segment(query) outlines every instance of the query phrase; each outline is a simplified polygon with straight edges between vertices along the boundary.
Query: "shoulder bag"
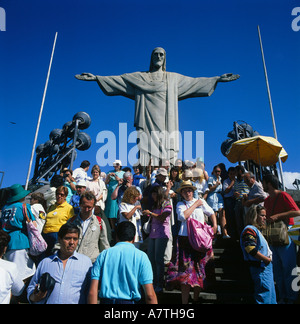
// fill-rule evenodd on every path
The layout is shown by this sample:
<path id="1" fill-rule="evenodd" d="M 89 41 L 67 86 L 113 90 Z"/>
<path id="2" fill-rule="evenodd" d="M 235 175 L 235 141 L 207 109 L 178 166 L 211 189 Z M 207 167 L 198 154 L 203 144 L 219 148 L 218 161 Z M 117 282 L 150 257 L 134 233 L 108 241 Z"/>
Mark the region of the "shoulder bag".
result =
<path id="1" fill-rule="evenodd" d="M 26 220 L 27 232 L 28 238 L 30 243 L 30 247 L 29 254 L 33 256 L 37 256 L 44 252 L 47 248 L 47 244 L 43 238 L 41 234 L 30 219 L 29 218 L 27 212 L 27 207 L 25 203 L 23 205 L 23 214 Z"/>
<path id="2" fill-rule="evenodd" d="M 187 228 L 188 238 L 191 245 L 193 249 L 199 252 L 203 252 L 205 253 L 212 249 L 212 244 L 214 236 L 214 233 L 212 227 L 205 223 L 204 224 L 197 220 L 193 218 L 190 217 L 186 220 L 187 224 Z"/>
<path id="3" fill-rule="evenodd" d="M 289 238 L 287 226 L 285 222 L 281 220 L 276 222 L 266 224 L 266 228 L 267 229 L 263 230 L 263 234 L 265 237 L 268 243 L 273 246 L 284 246 L 289 244 Z M 274 213 L 274 211 L 277 201 L 279 197 L 280 193 L 276 195 L 276 197 L 272 210 L 271 217 Z"/>
<path id="4" fill-rule="evenodd" d="M 149 217 L 149 220 L 146 221 L 143 226 L 143 230 L 145 233 L 146 234 L 150 234 L 151 230 L 152 217 Z"/>

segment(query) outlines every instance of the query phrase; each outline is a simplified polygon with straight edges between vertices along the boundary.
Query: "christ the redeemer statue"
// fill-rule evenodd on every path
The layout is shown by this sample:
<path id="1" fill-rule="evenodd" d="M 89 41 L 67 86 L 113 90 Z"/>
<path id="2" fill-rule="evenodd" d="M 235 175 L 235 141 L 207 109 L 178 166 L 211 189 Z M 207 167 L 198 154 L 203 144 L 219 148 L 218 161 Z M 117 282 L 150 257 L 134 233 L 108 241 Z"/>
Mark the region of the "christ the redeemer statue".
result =
<path id="1" fill-rule="evenodd" d="M 202 77 L 196 78 L 186 76 L 176 73 L 166 72 L 166 51 L 159 47 L 154 49 L 151 56 L 151 60 L 149 72 L 138 72 L 120 75 L 121 76 L 104 76 L 94 75 L 90 73 L 84 73 L 75 76 L 77 79 L 87 81 L 96 81 L 104 93 L 109 96 L 121 95 L 131 99 L 135 100 L 135 110 L 134 125 L 137 131 L 140 164 L 144 166 L 148 165 L 150 157 L 155 161 L 159 159 L 167 159 L 173 164 L 177 157 L 179 150 L 178 102 L 180 100 L 189 98 L 210 96 L 214 91 L 218 82 L 229 82 L 238 79 L 240 75 L 226 74 L 209 78 Z"/>

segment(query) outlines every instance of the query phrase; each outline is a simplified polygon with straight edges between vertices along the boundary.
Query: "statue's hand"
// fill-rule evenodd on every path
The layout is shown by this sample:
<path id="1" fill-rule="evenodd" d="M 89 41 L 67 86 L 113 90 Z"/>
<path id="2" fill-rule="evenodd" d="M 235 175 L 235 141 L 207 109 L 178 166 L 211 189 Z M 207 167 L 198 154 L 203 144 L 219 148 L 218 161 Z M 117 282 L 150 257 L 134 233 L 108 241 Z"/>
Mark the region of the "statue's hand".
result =
<path id="1" fill-rule="evenodd" d="M 236 74 L 229 73 L 221 75 L 218 81 L 219 82 L 228 82 L 236 80 L 240 78 L 240 75 Z"/>
<path id="2" fill-rule="evenodd" d="M 90 73 L 82 73 L 81 75 L 77 74 L 76 76 L 75 74 L 75 78 L 79 80 L 90 81 L 96 81 L 96 76 Z"/>

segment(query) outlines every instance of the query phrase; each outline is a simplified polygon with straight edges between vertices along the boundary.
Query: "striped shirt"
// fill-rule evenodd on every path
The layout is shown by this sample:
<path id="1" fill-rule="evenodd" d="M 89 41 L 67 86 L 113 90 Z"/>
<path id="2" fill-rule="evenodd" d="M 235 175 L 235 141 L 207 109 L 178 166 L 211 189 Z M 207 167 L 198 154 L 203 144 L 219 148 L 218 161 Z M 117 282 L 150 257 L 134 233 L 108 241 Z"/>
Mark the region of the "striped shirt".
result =
<path id="1" fill-rule="evenodd" d="M 236 180 L 233 187 L 233 191 L 239 193 L 239 197 L 235 199 L 238 200 L 242 199 L 243 195 L 244 194 L 248 194 L 250 190 L 248 186 L 244 181 L 243 178 L 240 182 L 237 178 Z"/>

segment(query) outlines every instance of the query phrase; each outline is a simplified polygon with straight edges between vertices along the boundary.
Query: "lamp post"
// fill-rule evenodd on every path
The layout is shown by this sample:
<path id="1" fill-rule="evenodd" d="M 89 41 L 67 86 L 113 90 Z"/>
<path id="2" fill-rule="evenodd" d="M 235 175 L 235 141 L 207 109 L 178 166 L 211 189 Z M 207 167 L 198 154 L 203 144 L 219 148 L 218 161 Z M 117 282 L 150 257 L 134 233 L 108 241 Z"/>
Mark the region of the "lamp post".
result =
<path id="1" fill-rule="evenodd" d="M 25 190 L 27 190 L 28 189 L 29 179 L 31 171 L 32 165 L 35 149 L 36 144 L 39 131 L 40 124 L 43 110 L 45 100 L 48 84 L 53 59 L 55 47 L 56 45 L 57 35 L 58 33 L 56 32 L 54 40 L 53 47 L 51 55 L 50 62 L 47 75 L 44 91 L 41 105 L 40 110 L 37 126 L 35 136 L 33 145 L 32 150 L 31 157 L 29 165 L 27 177 L 25 186 Z"/>
<path id="2" fill-rule="evenodd" d="M 272 102 L 269 84 L 266 66 L 264 55 L 263 47 L 260 30 L 259 26 L 257 26 L 259 39 L 263 63 L 265 76 L 268 94 L 270 109 L 272 120 L 272 122 L 274 134 L 275 139 L 278 140 L 276 128 L 275 119 L 274 115 Z M 279 156 L 278 160 L 280 172 L 283 188 L 284 192 L 285 190 L 284 180 L 283 176 L 282 163 L 280 158 Z"/>

